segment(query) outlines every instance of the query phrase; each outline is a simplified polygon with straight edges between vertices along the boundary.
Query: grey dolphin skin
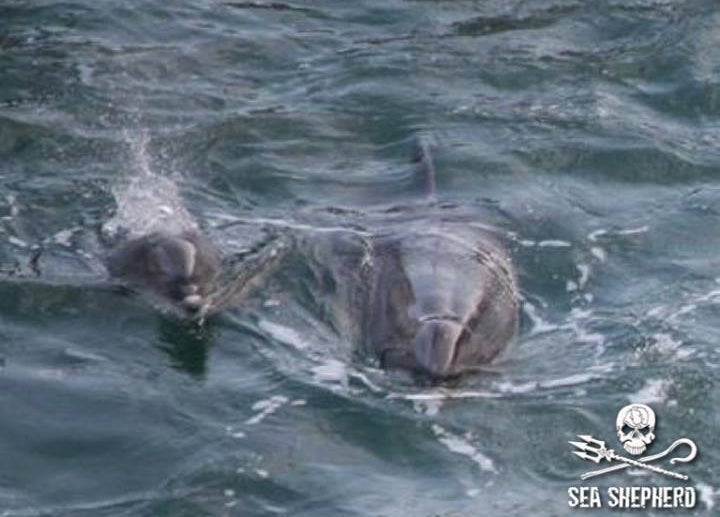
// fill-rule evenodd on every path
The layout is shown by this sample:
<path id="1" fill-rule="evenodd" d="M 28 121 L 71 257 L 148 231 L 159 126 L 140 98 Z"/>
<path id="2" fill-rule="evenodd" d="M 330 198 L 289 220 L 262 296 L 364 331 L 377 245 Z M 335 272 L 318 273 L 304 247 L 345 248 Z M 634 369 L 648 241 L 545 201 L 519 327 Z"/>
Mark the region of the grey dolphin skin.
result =
<path id="1" fill-rule="evenodd" d="M 478 367 L 491 361 L 510 343 L 518 327 L 518 299 L 516 281 L 507 256 L 489 235 L 479 236 L 471 243 L 454 235 L 452 225 L 439 225 L 425 230 L 418 230 L 406 235 L 388 235 L 375 238 L 373 244 L 373 264 L 370 269 L 369 296 L 366 318 L 365 346 L 371 348 L 385 368 L 403 368 L 421 371 L 434 378 L 447 378 Z"/>
<path id="2" fill-rule="evenodd" d="M 461 223 L 429 218 L 398 232 L 372 236 L 370 243 L 371 254 L 365 278 L 367 292 L 362 345 L 377 355 L 383 367 L 409 369 L 423 372 L 433 378 L 448 378 L 478 367 L 493 360 L 512 340 L 517 330 L 519 317 L 518 291 L 515 274 L 507 254 L 489 232 L 477 230 Z M 419 141 L 412 160 L 423 177 L 428 195 L 435 199 L 435 170 L 426 145 Z"/>
<path id="3" fill-rule="evenodd" d="M 221 259 L 219 253 L 196 232 L 184 232 L 177 235 L 173 235 L 157 232 L 132 239 L 124 243 L 111 253 L 107 260 L 107 264 L 110 274 L 140 288 L 147 288 L 175 302 L 188 311 L 197 310 L 204 305 L 207 296 L 211 291 L 221 269 Z"/>

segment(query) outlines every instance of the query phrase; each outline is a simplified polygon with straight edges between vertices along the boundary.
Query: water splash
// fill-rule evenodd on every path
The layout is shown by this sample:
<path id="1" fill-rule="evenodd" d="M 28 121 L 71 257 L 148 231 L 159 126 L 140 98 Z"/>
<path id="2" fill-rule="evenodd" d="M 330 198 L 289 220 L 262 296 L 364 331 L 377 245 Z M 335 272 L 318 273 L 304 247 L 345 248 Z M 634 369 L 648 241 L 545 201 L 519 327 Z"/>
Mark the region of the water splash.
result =
<path id="1" fill-rule="evenodd" d="M 274 413 L 282 406 L 289 402 L 289 398 L 282 395 L 274 395 L 267 399 L 261 400 L 252 405 L 252 409 L 257 412 L 254 416 L 245 421 L 247 425 L 255 425 L 260 423 L 268 416 Z"/>
<path id="2" fill-rule="evenodd" d="M 673 385 L 672 381 L 668 379 L 647 379 L 643 387 L 633 394 L 628 395 L 628 399 L 632 402 L 650 404 L 669 404 L 674 402 L 669 399 L 669 392 Z"/>
<path id="3" fill-rule="evenodd" d="M 104 232 L 113 238 L 121 232 L 134 236 L 160 231 L 176 234 L 189 231 L 195 231 L 199 228 L 197 222 L 184 206 L 178 185 L 172 177 L 178 174 L 163 175 L 155 171 L 159 169 L 154 162 L 150 149 L 151 143 L 149 135 L 145 130 L 135 133 L 125 130 L 124 137 L 129 149 L 129 174 L 117 185 L 112 190 L 117 206 L 114 217 L 103 226 Z"/>
<path id="4" fill-rule="evenodd" d="M 491 458 L 488 457 L 480 451 L 469 441 L 470 436 L 461 436 L 451 433 L 441 426 L 437 424 L 432 424 L 432 430 L 438 441 L 448 448 L 451 452 L 468 457 L 473 461 L 484 471 L 497 473 L 494 463 Z"/>

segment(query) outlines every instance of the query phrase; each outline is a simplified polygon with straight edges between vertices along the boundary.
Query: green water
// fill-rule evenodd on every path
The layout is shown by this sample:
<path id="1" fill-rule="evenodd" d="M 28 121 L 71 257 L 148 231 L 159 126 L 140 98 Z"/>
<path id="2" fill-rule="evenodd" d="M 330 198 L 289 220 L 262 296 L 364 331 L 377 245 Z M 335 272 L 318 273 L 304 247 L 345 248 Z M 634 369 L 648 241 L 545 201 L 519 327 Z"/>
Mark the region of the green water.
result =
<path id="1" fill-rule="evenodd" d="M 694 463 L 673 467 L 689 475 L 699 499 L 693 512 L 655 511 L 660 515 L 716 515 L 720 487 L 718 430 L 720 291 L 720 8 L 712 0 L 544 1 L 168 2 L 0 1 L 0 516 L 502 516 L 591 514 L 568 508 L 567 488 L 594 466 L 571 455 L 567 441 L 582 433 L 601 437 L 617 450 L 615 415 L 628 402 L 648 402 L 658 414 L 656 453 L 680 436 L 694 439 L 701 451 Z M 523 292 L 522 326 L 516 342 L 494 369 L 445 387 L 421 386 L 398 374 L 386 374 L 352 359 L 348 343 L 319 316 L 300 260 L 281 272 L 248 300 L 198 328 L 107 282 L 99 262 L 98 230 L 115 217 L 123 185 L 144 175 L 176 186 L 188 211 L 229 253 L 251 244 L 269 224 L 310 232 L 337 227 L 370 227 L 391 207 L 411 204 L 422 194 L 408 167 L 408 144 L 418 133 L 430 140 L 438 173 L 439 210 L 467 221 L 494 225 L 507 242 Z M 598 485 L 673 485 L 675 480 L 636 470 L 596 479 Z M 431 214 L 420 209 L 403 214 L 419 224 Z"/>

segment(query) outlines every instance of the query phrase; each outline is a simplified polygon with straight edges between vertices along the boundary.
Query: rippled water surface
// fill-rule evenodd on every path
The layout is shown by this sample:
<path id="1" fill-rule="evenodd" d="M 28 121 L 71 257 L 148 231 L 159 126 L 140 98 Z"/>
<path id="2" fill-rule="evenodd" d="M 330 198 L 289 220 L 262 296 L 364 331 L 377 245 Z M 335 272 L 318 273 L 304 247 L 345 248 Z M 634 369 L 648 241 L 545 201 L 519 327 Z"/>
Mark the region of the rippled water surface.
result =
<path id="1" fill-rule="evenodd" d="M 570 454 L 566 441 L 583 432 L 602 437 L 616 448 L 614 424 L 618 409 L 631 401 L 649 403 L 658 414 L 657 443 L 690 436 L 702 450 L 696 462 L 682 468 L 699 494 L 695 515 L 715 515 L 720 504 L 719 392 L 720 258 L 720 10 L 713 0 L 503 1 L 299 1 L 73 2 L 0 0 L 0 516 L 198 516 L 205 515 L 382 516 L 569 515 L 566 492 L 588 465 Z M 143 220 L 155 199 L 180 203 L 171 214 L 195 219 L 229 254 L 240 253 L 278 226 L 311 237 L 334 229 L 417 224 L 440 213 L 466 224 L 491 224 L 504 239 L 517 269 L 523 297 L 522 324 L 516 344 L 491 369 L 444 386 L 425 386 L 397 373 L 385 373 L 353 359 L 348 342 L 322 316 L 302 259 L 293 260 L 244 303 L 197 327 L 108 282 L 102 270 L 100 229 L 124 215 Z M 424 195 L 409 167 L 408 146 L 418 134 L 430 141 L 438 174 L 438 204 L 415 204 Z M 602 484 L 671 484 L 671 480 L 639 471 L 597 479 Z"/>

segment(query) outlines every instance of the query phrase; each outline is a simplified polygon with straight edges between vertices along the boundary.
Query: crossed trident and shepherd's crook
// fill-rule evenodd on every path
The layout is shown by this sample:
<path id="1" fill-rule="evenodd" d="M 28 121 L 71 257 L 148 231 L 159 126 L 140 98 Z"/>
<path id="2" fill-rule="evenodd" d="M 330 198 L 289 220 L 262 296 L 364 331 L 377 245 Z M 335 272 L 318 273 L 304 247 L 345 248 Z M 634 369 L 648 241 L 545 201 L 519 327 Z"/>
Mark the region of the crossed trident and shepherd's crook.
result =
<path id="1" fill-rule="evenodd" d="M 587 472 L 581 475 L 582 480 L 633 466 L 649 470 L 678 479 L 687 480 L 688 476 L 648 464 L 648 462 L 655 461 L 668 455 L 681 445 L 686 445 L 690 447 L 689 453 L 683 457 L 675 457 L 670 460 L 670 464 L 691 462 L 697 456 L 697 447 L 692 440 L 685 438 L 678 439 L 665 450 L 656 454 L 640 458 L 636 460 L 617 455 L 613 450 L 607 448 L 604 441 L 598 440 L 589 435 L 577 435 L 583 442 L 573 441 L 568 442 L 580 451 L 572 451 L 578 457 L 598 463 L 604 459 L 608 461 L 618 461 L 614 465 L 601 469 Z"/>

